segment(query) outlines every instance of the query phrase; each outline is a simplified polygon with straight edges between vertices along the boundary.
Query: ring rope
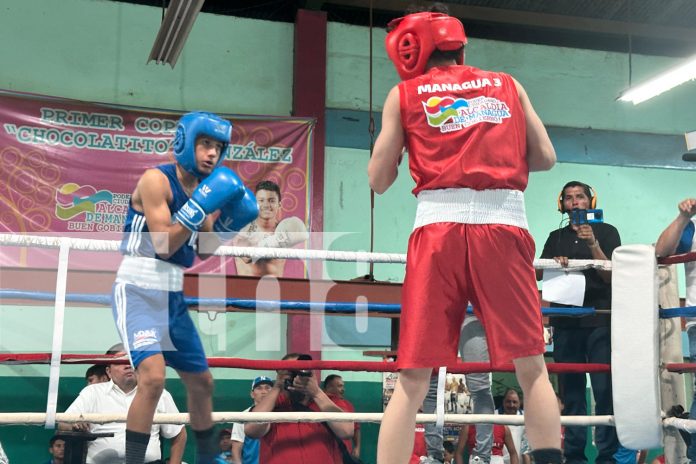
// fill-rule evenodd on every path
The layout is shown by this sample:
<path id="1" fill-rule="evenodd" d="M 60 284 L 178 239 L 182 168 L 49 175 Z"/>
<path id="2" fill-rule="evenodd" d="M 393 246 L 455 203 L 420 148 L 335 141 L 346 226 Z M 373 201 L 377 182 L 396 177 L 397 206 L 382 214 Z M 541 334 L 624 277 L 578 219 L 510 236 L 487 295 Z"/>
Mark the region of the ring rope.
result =
<path id="1" fill-rule="evenodd" d="M 689 433 L 696 433 L 696 420 L 690 419 L 685 419 L 674 417 L 670 417 L 663 419 L 663 425 L 685 431 Z"/>
<path id="2" fill-rule="evenodd" d="M 652 276 L 656 271 L 656 262 L 654 252 L 655 248 L 644 246 L 623 247 L 619 250 L 623 261 L 615 256 L 613 261 L 617 262 L 617 267 L 624 273 L 623 279 L 618 279 L 614 275 L 614 280 L 620 280 L 623 285 L 630 281 L 634 283 L 636 273 L 640 270 L 648 269 L 652 267 Z M 645 421 L 626 421 L 635 416 L 627 413 L 624 409 L 618 411 L 612 421 L 622 424 L 622 428 L 617 428 L 617 432 L 622 443 L 626 446 L 640 442 L 652 444 L 661 442 L 662 437 L 661 422 L 656 423 L 650 427 L 650 431 L 646 426 L 641 429 L 640 425 Z M 652 411 L 651 414 L 645 413 L 640 416 L 647 417 L 657 411 L 657 416 L 659 419 L 659 406 L 652 405 L 659 399 L 659 392 L 653 395 L 657 398 L 652 398 L 652 402 L 647 409 Z M 645 298 L 640 299 L 650 303 L 647 307 L 651 305 L 656 306 L 656 302 L 655 291 L 651 293 L 645 292 Z M 57 242 L 63 252 L 64 248 L 71 249 L 71 244 L 70 239 L 66 238 L 57 238 Z M 48 425 L 56 418 L 53 415 L 49 403 L 44 419 L 44 423 Z M 60 346 L 57 353 L 54 348 L 52 355 L 53 359 L 61 359 Z M 63 290 L 57 289 L 56 296 L 56 308 L 59 308 L 59 293 L 64 292 L 64 287 Z M 645 281 L 646 285 L 642 285 L 641 288 L 652 288 L 651 284 L 647 286 L 648 280 L 642 273 L 641 278 Z M 561 266 L 553 260 L 547 260 L 552 262 L 552 266 L 560 270 Z M 68 273 L 64 270 L 60 272 L 57 281 L 60 287 L 61 275 Z M 657 314 L 653 308 L 652 317 L 656 322 Z M 655 356 L 653 345 L 652 351 L 646 350 L 646 353 Z M 625 316 L 629 313 L 622 309 L 619 313 Z M 621 363 L 618 363 L 621 368 L 625 370 L 629 366 L 625 366 Z M 653 361 L 653 366 L 659 365 L 659 358 L 657 362 Z M 54 327 L 54 343 L 57 335 Z M 613 353 L 613 357 L 619 355 L 619 353 Z M 258 370 L 258 362 L 256 362 L 257 366 L 253 368 Z M 618 366 L 613 366 L 618 372 Z M 295 251 L 308 251 L 306 250 L 292 250 Z M 629 375 L 623 380 L 628 380 Z M 321 250 L 309 250 L 312 252 Z M 607 266 L 603 269 L 612 268 Z M 652 327 L 649 323 L 645 325 Z M 623 293 L 627 293 L 626 288 Z M 535 265 L 539 264 L 536 260 Z M 633 289 L 634 285 L 629 286 Z M 629 422 L 633 425 L 628 426 Z M 650 441 L 645 442 L 646 438 Z M 650 322 L 647 318 L 645 321 Z M 622 264 L 621 268 L 618 264 Z M 55 362 L 51 364 L 55 366 Z M 625 348 L 621 343 L 622 348 Z M 490 371 L 487 368 L 486 372 Z M 322 251 L 320 253 L 327 253 Z"/>
<path id="3" fill-rule="evenodd" d="M 400 305 L 388 303 L 318 302 L 283 300 L 278 301 L 229 298 L 211 298 L 185 297 L 185 302 L 188 306 L 209 307 L 223 307 L 227 306 L 240 309 L 268 311 L 277 310 L 324 311 L 328 313 L 351 314 L 363 310 L 372 313 L 381 313 L 396 314 L 400 313 Z M 10 289 L 0 289 L 0 299 L 24 299 L 44 301 L 50 301 L 54 300 L 54 294 L 49 292 L 38 292 Z M 81 303 L 90 303 L 108 306 L 112 304 L 110 294 L 73 293 L 66 295 L 66 301 Z"/>
<path id="4" fill-rule="evenodd" d="M 222 357 L 208 357 L 208 367 L 245 369 L 252 370 L 326 370 L 376 372 L 395 372 L 399 370 L 398 362 L 370 361 L 346 361 L 324 360 L 301 361 L 293 360 L 264 360 Z M 514 372 L 515 368 L 511 362 L 495 366 L 488 362 L 462 362 L 447 367 L 447 372 L 464 374 L 475 373 L 502 372 Z M 120 356 L 75 354 L 63 354 L 61 358 L 62 363 L 77 364 L 125 364 L 129 363 L 127 358 Z M 549 372 L 554 373 L 610 372 L 610 364 L 588 363 L 546 363 Z M 51 353 L 1 353 L 0 358 L 0 363 L 9 364 L 46 364 L 50 359 Z"/>
<path id="5" fill-rule="evenodd" d="M 269 311 L 276 310 L 314 311 L 323 311 L 327 313 L 350 314 L 365 310 L 369 313 L 394 314 L 399 314 L 401 310 L 400 304 L 380 303 L 327 302 L 313 302 L 286 300 L 277 301 L 228 298 L 212 298 L 184 297 L 185 302 L 188 306 L 207 307 L 230 307 L 241 309 Z M 42 301 L 52 301 L 56 298 L 54 293 L 11 289 L 0 289 L 0 299 L 24 299 Z M 570 308 L 556 307 L 541 307 L 542 316 L 588 316 L 598 314 L 594 308 L 586 307 L 574 307 Z M 88 303 L 111 306 L 111 295 L 105 294 L 79 293 L 70 293 L 65 296 L 66 301 L 77 303 Z M 473 309 L 470 305 L 466 314 L 474 314 Z"/>
<path id="6" fill-rule="evenodd" d="M 309 412 L 213 412 L 212 416 L 215 423 L 243 422 L 323 422 L 327 421 L 344 422 L 364 422 L 381 423 L 384 413 Z M 445 414 L 445 423 L 456 424 L 470 424 L 485 423 L 507 425 L 524 425 L 524 415 L 474 414 Z M 126 414 L 70 414 L 60 413 L 56 415 L 57 422 L 72 423 L 82 422 L 99 423 L 126 422 Z M 43 425 L 46 419 L 46 414 L 42 413 L 0 413 L 0 425 Z M 568 426 L 614 426 L 614 417 L 609 415 L 602 416 L 561 416 L 561 424 Z M 183 412 L 175 414 L 155 414 L 153 424 L 189 424 L 189 414 Z M 437 419 L 437 414 L 418 414 L 415 419 L 419 423 L 435 423 Z"/>
<path id="7" fill-rule="evenodd" d="M 657 259 L 659 265 L 669 265 L 674 264 L 685 263 L 689 262 L 696 261 L 696 252 L 687 252 L 689 253 L 678 254 L 665 257 L 661 257 Z"/>
<path id="8" fill-rule="evenodd" d="M 683 373 L 696 373 L 696 363 L 665 363 L 663 368 L 669 372 L 685 374 Z"/>
<path id="9" fill-rule="evenodd" d="M 660 318 L 667 319 L 665 318 L 684 317 L 696 317 L 696 306 L 685 306 L 687 307 L 682 307 L 662 309 L 659 310 Z"/>
<path id="10" fill-rule="evenodd" d="M 255 259 L 285 259 L 320 260 L 346 262 L 399 263 L 406 263 L 406 254 L 395 253 L 353 252 L 346 251 L 314 250 L 287 248 L 265 248 L 253 247 L 221 246 L 215 251 L 214 255 L 223 256 L 245 257 Z M 0 245 L 17 246 L 32 246 L 42 248 L 59 248 L 61 241 L 67 240 L 71 248 L 82 251 L 95 251 L 99 252 L 114 251 L 119 251 L 120 241 L 58 237 L 12 234 L 0 234 Z M 536 269 L 562 269 L 568 271 L 583 270 L 593 268 L 603 270 L 611 270 L 611 261 L 597 260 L 569 260 L 568 267 L 563 267 L 553 259 L 538 259 L 533 261 Z"/>

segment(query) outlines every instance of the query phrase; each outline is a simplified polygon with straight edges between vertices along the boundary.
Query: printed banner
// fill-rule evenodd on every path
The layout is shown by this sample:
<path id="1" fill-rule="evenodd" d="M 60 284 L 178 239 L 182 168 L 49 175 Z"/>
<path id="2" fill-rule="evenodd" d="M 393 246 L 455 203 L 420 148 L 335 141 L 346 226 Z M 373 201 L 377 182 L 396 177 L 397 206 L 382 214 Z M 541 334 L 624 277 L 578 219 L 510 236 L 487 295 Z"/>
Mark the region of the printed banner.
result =
<path id="1" fill-rule="evenodd" d="M 471 414 L 473 406 L 471 396 L 466 384 L 465 376 L 462 374 L 457 374 L 447 373 L 444 388 L 444 404 L 445 414 Z M 385 410 L 393 394 L 398 378 L 398 373 L 392 372 L 384 372 L 382 375 L 383 393 L 383 410 Z M 416 459 L 420 456 L 419 451 L 423 456 L 428 455 L 423 451 L 426 449 L 425 436 L 424 438 L 425 429 L 422 424 L 416 424 L 415 436 L 414 455 L 411 459 Z M 451 442 L 455 445 L 459 438 L 459 434 L 461 426 L 453 424 L 446 424 L 441 431 L 444 440 Z M 383 361 L 395 362 L 395 357 L 384 357 Z M 435 405 L 435 400 L 433 397 L 431 405 Z M 427 413 L 435 414 L 435 410 Z"/>
<path id="2" fill-rule="evenodd" d="M 106 239 L 120 239 L 131 195 L 145 169 L 173 161 L 170 145 L 180 113 L 116 107 L 52 98 L 2 92 L 0 98 L 0 230 L 6 233 L 39 234 L 53 236 L 75 236 Z M 230 116 L 233 132 L 230 153 L 224 164 L 236 171 L 252 192 L 261 181 L 266 188 L 258 194 L 269 205 L 260 205 L 263 224 L 252 224 L 245 234 L 245 244 L 254 245 L 258 240 L 255 236 L 270 236 L 277 225 L 290 222 L 295 229 L 310 230 L 310 167 L 314 119 L 292 118 Z M 276 263 L 270 267 L 265 263 L 246 263 L 232 259 L 214 259 L 194 265 L 193 272 L 214 269 L 225 273 L 258 274 L 271 273 L 293 277 L 304 277 L 303 262 Z M 2 246 L 2 266 L 54 267 L 55 259 L 46 262 L 46 253 Z M 112 261 L 121 259 L 114 253 L 101 253 L 99 260 L 89 259 L 89 268 L 113 268 Z M 292 246 L 305 246 L 302 241 Z"/>

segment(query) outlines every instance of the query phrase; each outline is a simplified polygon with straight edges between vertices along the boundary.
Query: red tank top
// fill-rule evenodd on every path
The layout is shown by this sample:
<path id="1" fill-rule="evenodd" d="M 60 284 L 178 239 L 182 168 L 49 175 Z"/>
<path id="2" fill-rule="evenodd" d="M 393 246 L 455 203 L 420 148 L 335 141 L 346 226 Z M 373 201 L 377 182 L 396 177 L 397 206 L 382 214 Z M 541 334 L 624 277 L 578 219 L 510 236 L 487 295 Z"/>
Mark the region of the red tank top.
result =
<path id="1" fill-rule="evenodd" d="M 505 425 L 495 424 L 493 427 L 493 442 L 491 450 L 491 455 L 503 456 L 503 448 L 505 445 Z M 469 426 L 467 440 L 467 447 L 470 452 L 474 449 L 476 442 L 476 430 L 475 426 Z"/>
<path id="2" fill-rule="evenodd" d="M 453 65 L 431 68 L 425 75 L 399 83 L 401 119 L 406 136 L 406 143 L 409 153 L 409 167 L 416 184 L 413 194 L 426 190 L 467 187 L 476 190 L 491 189 L 512 189 L 524 191 L 528 180 L 528 166 L 526 158 L 526 121 L 513 78 L 507 74 L 481 70 L 473 67 Z"/>

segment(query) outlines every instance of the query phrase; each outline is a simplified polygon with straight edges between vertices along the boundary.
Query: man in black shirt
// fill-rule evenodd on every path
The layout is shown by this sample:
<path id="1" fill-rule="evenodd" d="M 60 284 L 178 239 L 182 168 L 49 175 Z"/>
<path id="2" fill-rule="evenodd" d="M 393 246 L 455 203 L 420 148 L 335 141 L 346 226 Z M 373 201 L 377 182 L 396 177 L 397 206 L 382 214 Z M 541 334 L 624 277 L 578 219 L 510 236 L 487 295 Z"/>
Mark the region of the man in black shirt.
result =
<path id="1" fill-rule="evenodd" d="M 611 353 L 610 338 L 610 314 L 601 314 L 582 318 L 552 317 L 550 322 L 553 327 L 554 358 L 557 363 L 610 363 Z M 579 225 L 569 224 L 550 233 L 541 255 L 542 259 L 553 259 L 567 267 L 569 259 L 610 260 L 614 249 L 620 245 L 620 237 L 616 228 L 605 222 Z M 611 309 L 611 271 L 583 270 L 586 282 L 583 306 L 598 309 Z M 564 415 L 587 415 L 586 392 L 586 374 L 559 374 L 560 390 L 565 404 Z M 575 209 L 585 210 L 595 208 L 596 196 L 589 185 L 574 180 L 564 186 L 559 197 L 559 211 L 566 214 Z M 564 453 L 567 464 L 587 463 L 585 447 L 587 440 L 587 427 L 566 427 L 564 441 Z M 600 415 L 613 414 L 611 379 L 610 374 L 590 374 L 595 401 L 595 414 Z M 598 454 L 595 463 L 613 463 L 618 444 L 614 427 L 597 427 L 595 438 Z M 542 272 L 537 270 L 537 279 L 542 279 Z M 565 305 L 551 303 L 555 307 L 568 307 Z"/>

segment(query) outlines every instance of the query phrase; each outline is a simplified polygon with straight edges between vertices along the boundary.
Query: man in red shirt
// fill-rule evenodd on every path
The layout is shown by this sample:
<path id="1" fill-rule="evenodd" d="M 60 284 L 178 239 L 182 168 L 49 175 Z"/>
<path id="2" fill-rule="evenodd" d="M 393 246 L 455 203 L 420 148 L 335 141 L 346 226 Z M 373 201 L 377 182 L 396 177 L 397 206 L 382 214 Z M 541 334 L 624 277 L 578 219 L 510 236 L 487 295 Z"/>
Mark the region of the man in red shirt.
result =
<path id="1" fill-rule="evenodd" d="M 261 440 L 259 462 L 265 464 L 283 464 L 288 463 L 299 464 L 338 463 L 343 462 L 337 439 L 346 440 L 353 436 L 354 422 L 334 422 L 318 423 L 300 422 L 298 423 L 246 423 L 244 429 L 245 435 Z M 251 411 L 258 412 L 320 411 L 325 412 L 343 412 L 344 401 L 337 399 L 333 401 L 321 390 L 315 376 L 279 369 L 273 388 Z M 301 355 L 297 353 L 286 354 L 283 360 L 299 360 Z M 311 359 L 307 354 L 302 359 Z"/>
<path id="2" fill-rule="evenodd" d="M 345 398 L 345 384 L 342 377 L 336 374 L 330 374 L 325 379 L 323 385 L 323 390 L 333 402 L 342 402 L 341 407 L 345 412 L 355 412 L 355 409 L 352 403 Z M 360 457 L 360 436 L 360 424 L 356 422 L 354 428 L 354 434 L 351 440 L 344 440 L 344 443 L 348 452 L 358 460 Z"/>
<path id="3" fill-rule="evenodd" d="M 443 13 L 420 12 L 392 21 L 386 43 L 388 53 L 403 81 L 391 90 L 384 104 L 382 128 L 367 169 L 371 188 L 380 195 L 395 182 L 404 148 L 408 149 L 410 173 L 417 184 L 413 192 L 419 198 L 415 223 L 409 242 L 403 294 L 397 362 L 401 370 L 394 394 L 387 408 L 380 431 L 377 458 L 378 464 L 401 464 L 407 462 L 412 444 L 415 416 L 425 396 L 433 367 L 455 364 L 460 329 L 469 300 L 486 331 L 491 361 L 495 367 L 513 361 L 526 401 L 526 427 L 536 463 L 560 463 L 560 417 L 543 358 L 545 349 L 533 261 L 535 246 L 527 227 L 523 195 L 530 171 L 549 170 L 555 163 L 555 150 L 523 87 L 508 74 L 481 70 L 464 64 L 465 33 L 460 21 Z"/>
<path id="4" fill-rule="evenodd" d="M 495 424 L 493 427 L 493 440 L 490 458 L 490 464 L 503 464 L 504 447 L 506 448 L 510 457 L 510 464 L 519 464 L 519 456 L 509 427 L 501 424 Z M 477 425 L 465 425 L 460 429 L 455 456 L 455 464 L 464 464 L 464 452 L 466 451 L 470 457 L 476 445 L 476 431 Z"/>

